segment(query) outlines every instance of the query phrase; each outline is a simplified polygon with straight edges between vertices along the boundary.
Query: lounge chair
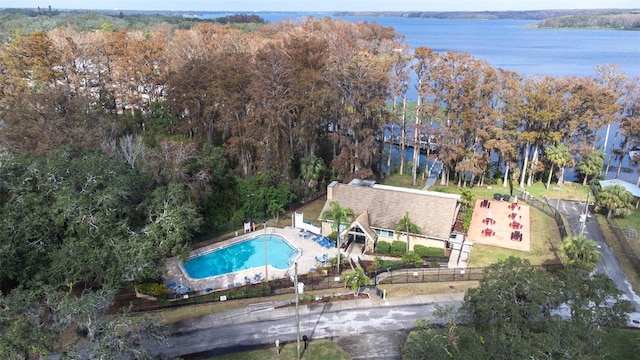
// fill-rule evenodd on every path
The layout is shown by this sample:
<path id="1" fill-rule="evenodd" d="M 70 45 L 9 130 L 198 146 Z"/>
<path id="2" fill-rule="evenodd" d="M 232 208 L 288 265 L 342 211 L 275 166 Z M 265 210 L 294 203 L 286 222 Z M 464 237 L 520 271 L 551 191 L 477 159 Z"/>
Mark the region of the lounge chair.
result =
<path id="1" fill-rule="evenodd" d="M 210 287 L 207 287 L 205 290 L 205 292 L 209 293 L 210 292 L 214 290 Z"/>
<path id="2" fill-rule="evenodd" d="M 242 283 L 241 282 L 237 282 L 236 281 L 235 286 L 238 287 L 242 286 Z"/>
<path id="3" fill-rule="evenodd" d="M 232 283 L 228 283 L 227 286 L 229 289 L 233 287 L 233 284 Z"/>
<path id="4" fill-rule="evenodd" d="M 247 284 L 251 282 L 251 279 L 247 276 L 245 276 L 244 279 Z"/>
<path id="5" fill-rule="evenodd" d="M 172 289 L 176 287 L 178 285 L 174 282 L 167 284 L 167 288 Z"/>
<path id="6" fill-rule="evenodd" d="M 255 274 L 254 277 L 254 282 L 258 282 L 261 281 L 261 275 L 259 274 Z"/>

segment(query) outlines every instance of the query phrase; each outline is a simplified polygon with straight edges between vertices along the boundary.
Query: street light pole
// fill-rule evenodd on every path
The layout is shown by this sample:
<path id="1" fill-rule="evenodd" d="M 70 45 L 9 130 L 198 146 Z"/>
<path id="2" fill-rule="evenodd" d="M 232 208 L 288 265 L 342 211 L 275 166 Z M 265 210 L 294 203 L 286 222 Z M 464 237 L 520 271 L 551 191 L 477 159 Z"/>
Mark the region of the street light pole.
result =
<path id="1" fill-rule="evenodd" d="M 298 276 L 298 264 L 296 260 L 294 270 L 294 286 L 295 296 L 296 314 L 297 348 L 297 359 L 301 359 L 300 340 L 300 331 L 299 308 L 299 299 Z"/>
<path id="2" fill-rule="evenodd" d="M 265 276 L 266 284 L 268 285 L 269 278 L 268 275 L 268 238 L 269 240 L 271 236 L 269 235 L 267 238 L 266 234 L 266 225 L 265 227 L 264 246 L 265 269 Z"/>

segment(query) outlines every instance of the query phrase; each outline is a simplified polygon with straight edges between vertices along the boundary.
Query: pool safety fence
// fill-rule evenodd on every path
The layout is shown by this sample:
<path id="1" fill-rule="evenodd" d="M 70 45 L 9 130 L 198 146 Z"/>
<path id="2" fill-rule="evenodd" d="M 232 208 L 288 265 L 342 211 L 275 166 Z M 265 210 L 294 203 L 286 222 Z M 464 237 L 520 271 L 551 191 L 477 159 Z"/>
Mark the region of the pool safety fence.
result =
<path id="1" fill-rule="evenodd" d="M 140 312 L 156 310 L 166 308 L 208 303 L 238 299 L 243 299 L 269 296 L 289 293 L 294 294 L 294 290 L 288 278 L 282 278 L 259 283 L 248 284 L 221 290 L 214 290 L 204 293 L 198 293 L 194 292 L 178 296 L 172 294 L 165 298 L 159 298 L 154 301 L 136 297 L 135 292 L 124 290 L 117 295 L 113 307 L 112 312 L 117 312 L 117 309 L 129 308 L 133 312 Z M 345 284 L 341 281 L 336 281 L 335 275 L 330 273 L 326 275 L 322 274 L 323 269 L 316 273 L 299 275 L 299 282 L 305 284 L 305 291 L 310 291 L 336 289 L 343 289 Z"/>
<path id="2" fill-rule="evenodd" d="M 451 269 L 445 268 L 412 268 L 389 270 L 382 270 L 378 272 L 373 272 L 369 275 L 372 279 L 375 285 L 386 284 L 419 283 L 435 282 L 476 281 L 483 280 L 485 267 L 475 267 L 462 269 L 458 268 Z M 552 264 L 534 265 L 534 267 L 543 269 L 550 272 L 556 272 L 564 268 L 561 263 Z"/>

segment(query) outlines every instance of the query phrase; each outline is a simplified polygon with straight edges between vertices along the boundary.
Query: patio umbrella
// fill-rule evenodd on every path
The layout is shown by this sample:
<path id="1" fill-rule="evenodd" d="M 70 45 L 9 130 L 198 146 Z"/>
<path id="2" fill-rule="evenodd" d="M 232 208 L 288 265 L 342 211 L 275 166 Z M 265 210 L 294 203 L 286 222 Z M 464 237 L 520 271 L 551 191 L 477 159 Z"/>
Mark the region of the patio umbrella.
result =
<path id="1" fill-rule="evenodd" d="M 487 217 L 492 219 L 492 211 L 489 211 L 487 215 Z"/>
<path id="2" fill-rule="evenodd" d="M 517 194 L 515 197 L 514 195 L 514 199 L 513 203 L 517 204 L 518 203 L 518 199 Z"/>

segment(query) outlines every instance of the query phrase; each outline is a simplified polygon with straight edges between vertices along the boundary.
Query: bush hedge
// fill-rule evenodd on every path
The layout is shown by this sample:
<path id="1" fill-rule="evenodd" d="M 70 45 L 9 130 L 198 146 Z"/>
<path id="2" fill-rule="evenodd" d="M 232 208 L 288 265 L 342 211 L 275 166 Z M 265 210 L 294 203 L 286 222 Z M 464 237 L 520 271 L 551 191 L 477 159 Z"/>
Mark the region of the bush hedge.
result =
<path id="1" fill-rule="evenodd" d="M 407 244 L 405 242 L 396 240 L 392 242 L 391 247 L 391 255 L 394 256 L 401 256 L 406 253 L 406 248 Z"/>
<path id="2" fill-rule="evenodd" d="M 392 254 L 391 253 L 391 243 L 384 241 L 378 241 L 376 247 L 376 251 L 381 254 L 388 255 Z"/>
<path id="3" fill-rule="evenodd" d="M 417 245 L 414 245 L 413 251 L 421 257 L 423 258 L 432 257 L 443 257 L 444 253 L 443 249 L 439 248 L 432 247 L 428 247 L 421 245 L 415 244 Z"/>
<path id="4" fill-rule="evenodd" d="M 385 260 L 378 257 L 376 257 L 375 260 L 375 266 L 377 269 L 384 270 L 394 270 L 401 269 L 403 266 L 403 261 L 397 260 Z"/>

